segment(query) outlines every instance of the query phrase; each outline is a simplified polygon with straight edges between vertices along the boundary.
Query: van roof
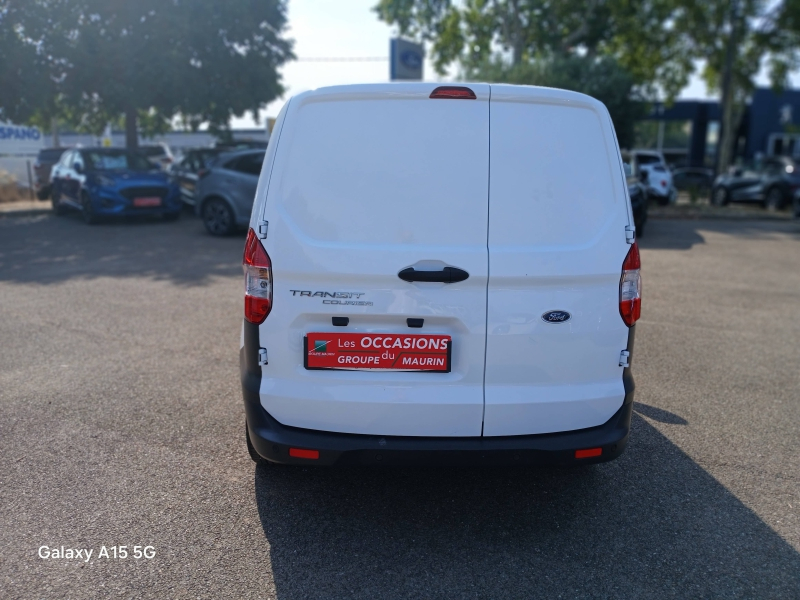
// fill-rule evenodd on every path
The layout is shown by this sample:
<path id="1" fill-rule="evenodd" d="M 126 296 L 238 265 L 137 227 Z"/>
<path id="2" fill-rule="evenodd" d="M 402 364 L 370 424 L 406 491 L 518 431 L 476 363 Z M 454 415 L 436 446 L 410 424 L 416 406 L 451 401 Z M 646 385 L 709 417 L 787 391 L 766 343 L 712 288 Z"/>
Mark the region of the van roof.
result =
<path id="1" fill-rule="evenodd" d="M 444 84 L 433 82 L 394 82 L 390 83 L 366 84 L 354 84 L 322 87 L 295 95 L 292 99 L 305 100 L 316 98 L 340 96 L 344 99 L 360 100 L 378 96 L 387 96 L 398 98 L 429 97 L 432 92 Z M 525 98 L 537 97 L 544 102 L 562 104 L 575 103 L 605 110 L 605 106 L 595 98 L 582 93 L 561 89 L 538 86 L 472 82 L 455 82 L 446 84 L 446 86 L 467 87 L 474 86 L 477 100 L 489 100 L 478 90 L 488 85 L 493 98 L 505 101 L 514 101 L 515 94 Z"/>

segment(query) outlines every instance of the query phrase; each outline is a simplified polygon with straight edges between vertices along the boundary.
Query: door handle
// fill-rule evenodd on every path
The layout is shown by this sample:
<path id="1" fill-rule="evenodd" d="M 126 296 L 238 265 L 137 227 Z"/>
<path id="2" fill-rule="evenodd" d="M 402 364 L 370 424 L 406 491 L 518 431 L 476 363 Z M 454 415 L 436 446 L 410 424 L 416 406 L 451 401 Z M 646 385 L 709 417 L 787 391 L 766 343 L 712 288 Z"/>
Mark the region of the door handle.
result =
<path id="1" fill-rule="evenodd" d="M 406 282 L 431 282 L 452 283 L 465 281 L 470 275 L 464 270 L 453 267 L 445 267 L 438 271 L 416 271 L 413 267 L 409 267 L 400 271 L 397 276 Z"/>

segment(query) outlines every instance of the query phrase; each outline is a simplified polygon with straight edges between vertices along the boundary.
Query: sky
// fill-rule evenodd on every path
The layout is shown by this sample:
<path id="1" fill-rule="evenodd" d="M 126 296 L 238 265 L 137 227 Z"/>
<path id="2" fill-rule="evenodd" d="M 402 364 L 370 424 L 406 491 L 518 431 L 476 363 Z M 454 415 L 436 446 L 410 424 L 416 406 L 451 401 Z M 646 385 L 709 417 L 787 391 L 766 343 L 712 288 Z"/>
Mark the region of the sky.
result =
<path id="1" fill-rule="evenodd" d="M 389 39 L 397 32 L 377 18 L 372 9 L 378 0 L 290 0 L 288 8 L 289 26 L 286 36 L 295 40 L 294 53 L 299 58 L 344 57 L 387 57 L 386 61 L 354 62 L 316 62 L 292 61 L 281 69 L 286 94 L 280 99 L 274 101 L 261 111 L 261 118 L 276 116 L 286 100 L 292 95 L 320 87 L 340 84 L 389 82 Z M 696 75 L 680 96 L 681 99 L 709 99 L 705 84 Z M 258 127 L 250 114 L 232 120 L 231 126 L 236 129 Z M 442 81 L 448 78 L 436 75 L 430 62 L 426 61 L 424 68 L 425 81 Z M 763 73 L 758 76 L 759 85 L 767 85 L 767 76 Z"/>

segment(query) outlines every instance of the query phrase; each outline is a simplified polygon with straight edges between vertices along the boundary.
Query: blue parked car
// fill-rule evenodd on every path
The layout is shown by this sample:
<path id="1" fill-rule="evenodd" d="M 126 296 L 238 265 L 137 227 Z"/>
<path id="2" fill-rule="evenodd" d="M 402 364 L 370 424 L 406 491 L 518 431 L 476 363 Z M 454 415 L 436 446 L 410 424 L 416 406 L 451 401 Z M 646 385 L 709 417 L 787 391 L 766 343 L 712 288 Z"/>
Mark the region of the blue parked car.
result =
<path id="1" fill-rule="evenodd" d="M 104 216 L 160 215 L 169 220 L 178 219 L 182 208 L 181 196 L 178 186 L 169 180 L 169 176 L 155 165 L 142 154 L 135 151 L 118 148 L 81 148 L 66 151 L 52 169 L 52 203 L 55 214 L 64 214 L 68 208 L 81 209 L 85 221 L 92 225 Z"/>

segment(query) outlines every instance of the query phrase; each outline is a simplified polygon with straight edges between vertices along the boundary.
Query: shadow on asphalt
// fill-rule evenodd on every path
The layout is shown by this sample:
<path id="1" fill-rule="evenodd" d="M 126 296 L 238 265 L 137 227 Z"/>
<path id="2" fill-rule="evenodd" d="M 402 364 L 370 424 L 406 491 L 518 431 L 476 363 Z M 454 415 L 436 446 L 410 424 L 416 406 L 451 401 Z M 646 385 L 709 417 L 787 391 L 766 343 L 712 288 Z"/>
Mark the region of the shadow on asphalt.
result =
<path id="1" fill-rule="evenodd" d="M 48 214 L 32 217 L 15 217 L 0 219 L 0 281 L 56 283 L 75 277 L 90 278 L 106 276 L 123 277 L 147 277 L 170 280 L 181 285 L 203 285 L 214 275 L 239 276 L 244 236 L 244 231 L 231 237 L 217 238 L 207 234 L 199 219 L 186 210 L 179 222 L 166 222 L 152 218 L 110 220 L 94 226 L 85 225 L 78 212 L 60 218 Z M 738 237 L 766 237 L 779 233 L 800 236 L 800 221 L 671 220 L 667 219 L 651 219 L 639 243 L 643 249 L 687 250 L 705 242 L 702 231 L 715 231 Z"/>
<path id="2" fill-rule="evenodd" d="M 569 470 L 521 469 L 358 469 L 336 470 L 258 466 L 255 471 L 256 503 L 270 550 L 274 580 L 280 600 L 306 598 L 466 598 L 470 597 L 615 598 L 674 597 L 795 598 L 800 585 L 800 555 L 723 486 L 642 418 L 635 416 L 629 450 L 613 463 Z"/>
<path id="3" fill-rule="evenodd" d="M 800 237 L 800 221 L 773 221 L 718 219 L 649 219 L 646 225 L 645 233 L 639 238 L 639 246 L 644 249 L 667 250 L 688 250 L 697 245 L 706 243 L 702 232 L 715 232 L 737 237 L 741 237 L 753 239 L 767 238 L 777 233 Z"/>
<path id="4" fill-rule="evenodd" d="M 669 411 L 637 402 L 634 405 L 634 411 L 637 413 L 656 421 L 667 424 L 680 425 L 687 425 L 688 421 L 681 417 Z"/>
<path id="5" fill-rule="evenodd" d="M 241 259 L 244 243 L 244 232 L 226 238 L 216 238 L 206 232 L 200 220 L 185 211 L 178 222 L 168 222 L 153 218 L 121 219 L 90 226 L 82 221 L 79 214 L 56 217 L 50 214 L 33 217 L 0 219 L 0 281 L 45 284 L 58 283 L 72 278 L 123 277 L 146 277 L 189 286 L 204 285 L 214 276 L 241 276 Z"/>

